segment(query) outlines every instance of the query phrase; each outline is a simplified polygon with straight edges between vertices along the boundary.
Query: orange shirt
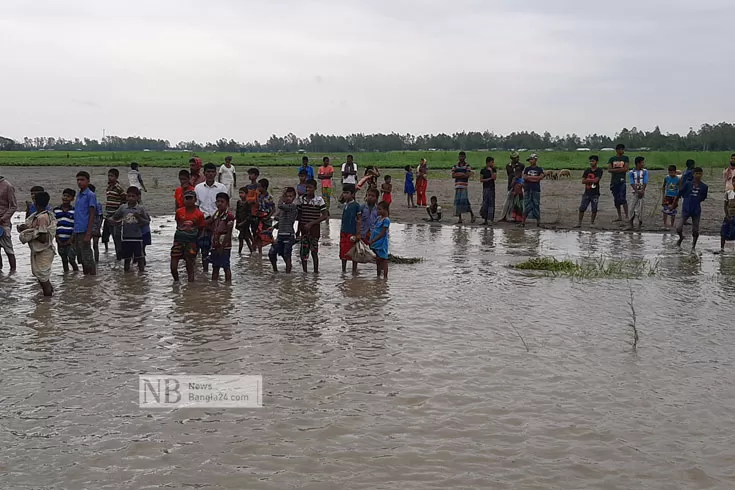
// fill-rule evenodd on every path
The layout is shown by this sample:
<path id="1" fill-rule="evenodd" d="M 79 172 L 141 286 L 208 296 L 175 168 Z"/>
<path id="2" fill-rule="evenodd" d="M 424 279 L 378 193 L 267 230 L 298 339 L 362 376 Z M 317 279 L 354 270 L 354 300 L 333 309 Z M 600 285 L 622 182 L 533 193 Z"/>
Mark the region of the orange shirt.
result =
<path id="1" fill-rule="evenodd" d="M 197 236 L 205 226 L 205 219 L 203 214 L 198 208 L 194 208 L 190 213 L 185 207 L 177 209 L 175 216 L 177 224 L 177 229 L 174 240 L 179 241 L 195 241 Z"/>
<path id="2" fill-rule="evenodd" d="M 180 186 L 178 187 L 177 187 L 174 194 L 176 205 L 176 209 L 183 208 L 184 206 L 184 197 L 183 195 L 186 190 L 193 190 L 192 186 L 187 186 L 187 188 L 183 188 Z"/>

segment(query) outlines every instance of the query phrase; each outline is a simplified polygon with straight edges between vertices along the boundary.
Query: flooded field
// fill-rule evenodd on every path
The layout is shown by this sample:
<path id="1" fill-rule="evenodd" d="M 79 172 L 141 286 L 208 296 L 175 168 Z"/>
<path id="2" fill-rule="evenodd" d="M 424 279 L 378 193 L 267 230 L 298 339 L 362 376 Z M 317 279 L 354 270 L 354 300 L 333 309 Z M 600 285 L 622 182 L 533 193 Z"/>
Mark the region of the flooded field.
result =
<path id="1" fill-rule="evenodd" d="M 102 254 L 98 277 L 63 276 L 58 258 L 52 278 L 57 295 L 44 301 L 29 271 L 27 248 L 18 245 L 19 272 L 0 272 L 0 380 L 0 487 L 59 489 L 103 488 L 362 489 L 492 488 L 497 489 L 608 489 L 735 488 L 735 453 L 729 428 L 735 423 L 733 296 L 735 292 L 735 254 L 712 255 L 720 239 L 701 237 L 702 256 L 678 251 L 671 235 L 394 225 L 391 251 L 402 256 L 423 256 L 427 260 L 417 265 L 392 265 L 388 282 L 376 279 L 373 266 L 362 266 L 358 276 L 341 275 L 338 254 L 339 223 L 323 228 L 321 274 L 272 274 L 266 259 L 233 256 L 233 285 L 212 284 L 200 272 L 196 284 L 173 285 L 167 268 L 173 225 L 169 218 L 156 219 L 147 273 L 124 273 L 112 254 Z M 262 374 L 265 406 L 259 409 L 219 409 L 143 410 L 138 407 L 138 374 Z M 580 280 L 541 277 L 506 266 L 540 254 L 567 257 L 645 258 L 657 262 L 657 275 L 633 280 Z M 632 287 L 640 340 L 637 351 L 631 348 L 629 299 Z"/>

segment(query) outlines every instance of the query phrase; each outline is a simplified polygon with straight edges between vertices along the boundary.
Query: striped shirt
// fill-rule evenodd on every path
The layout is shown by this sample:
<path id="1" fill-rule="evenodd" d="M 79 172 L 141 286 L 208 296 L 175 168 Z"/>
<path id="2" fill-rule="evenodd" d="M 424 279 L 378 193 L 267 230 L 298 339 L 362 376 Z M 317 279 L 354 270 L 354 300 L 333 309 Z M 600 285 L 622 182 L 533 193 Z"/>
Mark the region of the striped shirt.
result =
<path id="1" fill-rule="evenodd" d="M 459 176 L 455 177 L 455 189 L 467 189 L 471 168 L 469 165 L 461 166 L 456 164 L 452 169 L 452 173 L 463 174 L 465 176 Z"/>
<path id="2" fill-rule="evenodd" d="M 278 236 L 293 235 L 294 233 L 294 224 L 296 220 L 298 212 L 297 204 L 293 203 L 288 204 L 286 203 L 280 203 L 278 207 L 280 211 L 278 218 Z"/>
<path id="3" fill-rule="evenodd" d="M 121 186 L 119 182 L 116 182 L 112 185 L 108 185 L 106 192 L 105 213 L 105 217 L 110 217 L 127 201 L 127 195 L 125 189 Z"/>
<path id="4" fill-rule="evenodd" d="M 59 241 L 64 241 L 68 240 L 72 237 L 74 230 L 74 207 L 72 206 L 66 211 L 60 206 L 53 209 L 54 214 L 57 221 L 57 225 L 56 236 Z"/>
<path id="5" fill-rule="evenodd" d="M 306 224 L 320 219 L 323 213 L 327 213 L 327 208 L 324 199 L 320 196 L 315 196 L 310 199 L 305 195 L 303 196 L 298 196 L 297 203 L 299 227 L 303 227 Z M 319 238 L 320 234 L 319 226 L 312 226 L 308 231 L 311 238 Z"/>

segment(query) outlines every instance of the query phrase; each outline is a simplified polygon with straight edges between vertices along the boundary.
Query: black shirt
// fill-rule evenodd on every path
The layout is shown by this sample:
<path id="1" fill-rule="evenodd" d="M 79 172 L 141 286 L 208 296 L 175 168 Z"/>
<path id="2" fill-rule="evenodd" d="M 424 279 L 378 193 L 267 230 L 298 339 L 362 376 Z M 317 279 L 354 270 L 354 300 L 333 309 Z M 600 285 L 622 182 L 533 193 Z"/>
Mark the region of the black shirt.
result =
<path id="1" fill-rule="evenodd" d="M 480 170 L 480 175 L 482 179 L 489 179 L 498 172 L 495 168 L 488 168 L 486 167 Z M 495 180 L 483 181 L 483 188 L 490 188 L 495 189 Z"/>
<path id="2" fill-rule="evenodd" d="M 600 181 L 596 184 L 586 184 L 585 189 L 585 195 L 592 196 L 599 196 L 600 192 L 599 188 L 600 186 Z M 593 175 L 597 178 L 601 179 L 603 175 L 603 170 L 598 167 L 598 168 L 593 171 L 591 168 L 586 169 L 583 174 L 583 179 L 586 179 L 589 175 Z"/>

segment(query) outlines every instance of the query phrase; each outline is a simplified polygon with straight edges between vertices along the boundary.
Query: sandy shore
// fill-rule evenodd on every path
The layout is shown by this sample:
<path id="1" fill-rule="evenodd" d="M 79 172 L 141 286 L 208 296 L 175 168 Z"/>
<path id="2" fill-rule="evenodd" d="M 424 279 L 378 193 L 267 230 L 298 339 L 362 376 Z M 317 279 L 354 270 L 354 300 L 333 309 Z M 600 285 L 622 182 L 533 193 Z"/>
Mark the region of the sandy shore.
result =
<path id="1" fill-rule="evenodd" d="M 92 175 L 92 181 L 103 193 L 106 186 L 107 169 L 102 167 L 76 168 L 43 166 L 45 167 L 0 167 L 0 174 L 8 179 L 15 187 L 20 202 L 30 199 L 29 190 L 32 185 L 42 185 L 51 195 L 53 204 L 59 203 L 62 190 L 67 187 L 76 188 L 75 174 L 79 170 L 87 170 Z M 581 171 L 574 171 L 571 179 L 553 181 L 547 180 L 542 183 L 541 222 L 543 228 L 564 230 L 571 229 L 576 225 L 578 208 L 584 188 L 581 182 Z M 173 192 L 178 183 L 178 169 L 145 167 L 141 171 L 148 190 L 143 196 L 144 204 L 152 215 L 172 214 L 174 210 Z M 723 183 L 716 172 L 713 177 L 703 179 L 710 185 L 710 197 L 704 204 L 700 232 L 704 235 L 719 235 L 723 216 Z M 661 186 L 664 172 L 652 172 L 646 202 L 643 230 L 649 232 L 668 232 L 663 227 L 661 211 Z M 424 209 L 407 207 L 403 190 L 402 170 L 383 171 L 394 175 L 394 201 L 391 207 L 391 219 L 401 223 L 422 223 L 427 215 Z M 444 211 L 443 224 L 453 224 L 457 220 L 452 216 L 454 192 L 453 183 L 446 172 L 431 172 L 427 196 L 436 196 Z M 609 176 L 605 175 L 602 185 L 599 212 L 595 226 L 589 226 L 589 210 L 586 216 L 582 229 L 623 231 L 628 224 L 613 222 L 616 214 L 609 188 Z M 297 184 L 296 168 L 264 167 L 260 176 L 271 180 L 271 189 L 276 196 L 285 186 Z M 496 184 L 496 220 L 500 215 L 505 197 L 506 182 L 503 169 Z M 470 183 L 469 195 L 474 211 L 479 214 L 482 195 L 482 185 L 476 181 Z M 333 217 L 339 216 L 340 210 L 333 201 L 331 211 Z M 238 186 L 247 178 L 244 168 L 237 168 L 241 172 Z M 514 227 L 519 225 L 507 223 L 494 223 L 496 227 Z M 119 168 L 124 177 L 121 181 L 126 182 L 127 168 Z M 482 226 L 478 215 L 478 223 L 464 226 Z M 358 199 L 362 200 L 365 192 L 360 192 Z"/>

